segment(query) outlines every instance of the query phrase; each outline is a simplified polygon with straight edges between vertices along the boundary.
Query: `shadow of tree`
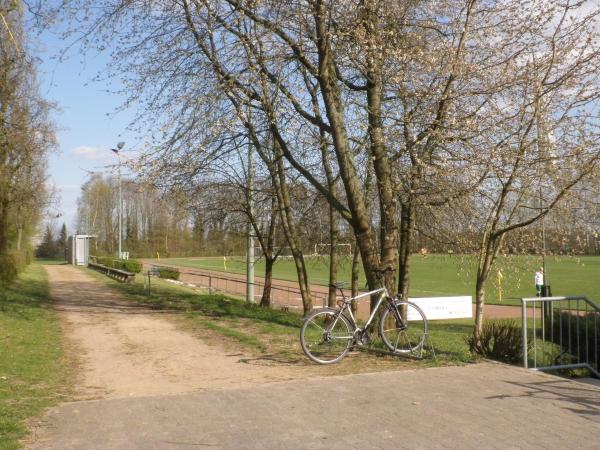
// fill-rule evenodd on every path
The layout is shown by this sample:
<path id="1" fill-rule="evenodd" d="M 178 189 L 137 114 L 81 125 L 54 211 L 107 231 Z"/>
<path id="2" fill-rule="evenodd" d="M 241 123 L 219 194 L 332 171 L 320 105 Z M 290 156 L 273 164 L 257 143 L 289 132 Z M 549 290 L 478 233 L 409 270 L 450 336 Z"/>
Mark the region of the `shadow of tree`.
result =
<path id="1" fill-rule="evenodd" d="M 503 381 L 506 383 L 526 390 L 523 393 L 518 395 L 503 394 L 486 397 L 486 399 L 529 398 L 536 400 L 550 400 L 554 402 L 561 402 L 562 408 L 576 414 L 587 418 L 592 419 L 596 422 L 600 421 L 600 388 L 598 388 L 571 380 L 558 380 L 528 383 L 509 381 Z"/>
<path id="2" fill-rule="evenodd" d="M 293 357 L 289 355 L 285 355 L 274 353 L 272 354 L 267 354 L 256 357 L 250 357 L 240 358 L 238 361 L 241 363 L 253 365 L 259 365 L 263 366 L 268 365 L 276 365 L 299 366 L 306 366 L 311 364 L 305 358 Z"/>

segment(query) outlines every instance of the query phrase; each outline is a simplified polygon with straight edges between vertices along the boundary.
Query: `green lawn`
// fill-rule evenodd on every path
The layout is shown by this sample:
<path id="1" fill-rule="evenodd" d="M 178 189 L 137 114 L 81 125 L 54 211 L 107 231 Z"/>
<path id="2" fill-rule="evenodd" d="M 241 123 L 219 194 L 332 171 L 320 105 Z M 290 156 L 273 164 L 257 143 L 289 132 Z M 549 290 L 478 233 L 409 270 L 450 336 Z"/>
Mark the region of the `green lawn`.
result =
<path id="1" fill-rule="evenodd" d="M 449 255 L 429 255 L 425 257 L 416 254 L 411 260 L 411 281 L 410 296 L 417 297 L 459 295 L 474 295 L 476 261 L 473 256 Z M 533 274 L 541 265 L 541 256 L 507 256 L 499 257 L 487 286 L 486 299 L 489 304 L 520 304 L 519 298 L 535 296 L 535 290 L 533 284 Z M 567 256 L 547 256 L 547 272 L 553 295 L 584 295 L 600 304 L 600 257 L 594 256 L 579 257 Z M 225 265 L 228 272 L 245 273 L 245 261 L 239 257 L 228 257 L 226 263 L 221 256 L 213 258 L 179 258 L 161 259 L 160 263 L 205 269 L 225 271 Z M 313 258 L 309 257 L 307 261 L 310 282 L 318 284 L 327 284 L 328 259 L 324 257 Z M 286 280 L 297 280 L 293 262 L 289 259 L 280 259 L 276 264 L 274 270 L 274 278 Z M 345 258 L 340 267 L 339 280 L 350 280 L 351 261 Z M 256 265 L 256 274 L 260 276 L 264 271 L 264 263 L 260 260 Z M 498 285 L 498 270 L 502 275 L 502 283 Z M 360 284 L 364 286 L 364 275 Z"/>
<path id="2" fill-rule="evenodd" d="M 45 270 L 39 264 L 33 264 L 27 268 L 14 285 L 0 293 L 0 449 L 10 449 L 19 448 L 19 442 L 26 434 L 25 420 L 40 413 L 46 408 L 65 398 L 68 392 L 69 380 L 69 370 L 64 358 L 62 346 L 62 336 L 57 317 L 48 305 L 48 284 Z"/>

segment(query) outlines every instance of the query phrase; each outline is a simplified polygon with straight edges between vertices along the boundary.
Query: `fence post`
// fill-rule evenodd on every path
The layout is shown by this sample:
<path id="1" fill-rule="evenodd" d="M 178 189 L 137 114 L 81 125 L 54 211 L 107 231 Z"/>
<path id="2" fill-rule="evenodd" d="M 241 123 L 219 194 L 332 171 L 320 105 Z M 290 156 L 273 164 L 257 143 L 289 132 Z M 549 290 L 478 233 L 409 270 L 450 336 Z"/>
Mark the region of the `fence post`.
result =
<path id="1" fill-rule="evenodd" d="M 213 276 L 209 275 L 209 294 L 212 294 L 212 277 Z"/>

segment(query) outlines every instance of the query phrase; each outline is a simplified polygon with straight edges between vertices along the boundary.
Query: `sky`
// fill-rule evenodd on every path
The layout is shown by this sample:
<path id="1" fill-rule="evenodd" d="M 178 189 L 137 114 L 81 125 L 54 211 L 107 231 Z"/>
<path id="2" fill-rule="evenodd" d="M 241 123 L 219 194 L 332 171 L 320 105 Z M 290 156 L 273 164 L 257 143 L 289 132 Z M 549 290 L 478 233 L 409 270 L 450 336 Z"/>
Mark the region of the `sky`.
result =
<path id="1" fill-rule="evenodd" d="M 37 46 L 39 50 L 36 55 L 40 61 L 38 72 L 41 96 L 57 104 L 57 111 L 52 112 L 52 118 L 57 127 L 58 148 L 49 156 L 49 182 L 57 191 L 57 202 L 50 209 L 47 219 L 57 227 L 66 223 L 69 235 L 75 232 L 77 207 L 76 202 L 82 185 L 89 176 L 89 172 L 101 172 L 110 173 L 119 158 L 109 149 L 115 148 L 118 142 L 123 140 L 126 144 L 122 151 L 123 159 L 135 156 L 136 138 L 126 130 L 134 114 L 130 111 L 115 113 L 124 99 L 115 94 L 107 93 L 119 89 L 118 80 L 103 83 L 93 82 L 92 79 L 103 69 L 107 61 L 103 56 L 86 55 L 85 60 L 75 47 L 67 54 L 63 61 L 57 63 L 57 56 L 66 46 L 66 42 L 62 41 L 53 33 L 46 32 L 38 39 Z"/>

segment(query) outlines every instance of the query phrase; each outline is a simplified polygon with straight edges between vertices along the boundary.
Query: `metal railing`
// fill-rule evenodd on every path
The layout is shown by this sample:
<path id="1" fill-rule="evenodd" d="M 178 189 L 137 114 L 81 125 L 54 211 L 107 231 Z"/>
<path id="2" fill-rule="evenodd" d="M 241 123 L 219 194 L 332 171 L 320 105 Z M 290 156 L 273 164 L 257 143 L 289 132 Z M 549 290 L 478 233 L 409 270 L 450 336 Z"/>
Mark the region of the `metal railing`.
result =
<path id="1" fill-rule="evenodd" d="M 542 297 L 522 298 L 522 339 L 523 363 L 524 367 L 542 371 L 548 371 L 583 368 L 587 369 L 595 376 L 600 378 L 600 307 L 588 298 L 582 296 L 578 297 Z"/>
<path id="2" fill-rule="evenodd" d="M 192 269 L 182 270 L 182 267 L 177 267 L 159 264 L 150 264 L 150 271 L 159 267 L 176 270 L 180 273 L 182 281 L 194 284 L 198 287 L 206 289 L 211 293 L 220 292 L 244 298 L 246 294 L 246 288 L 247 282 L 244 276 L 228 276 L 225 274 L 218 274 L 200 269 Z M 290 286 L 280 285 L 274 282 L 271 286 L 271 302 L 273 306 L 282 307 L 286 309 L 302 309 L 301 293 L 299 288 Z M 312 292 L 312 296 L 314 304 L 318 304 L 327 305 L 327 293 Z M 264 283 L 258 281 L 254 283 L 255 289 L 255 299 L 260 299 L 263 293 Z"/>

